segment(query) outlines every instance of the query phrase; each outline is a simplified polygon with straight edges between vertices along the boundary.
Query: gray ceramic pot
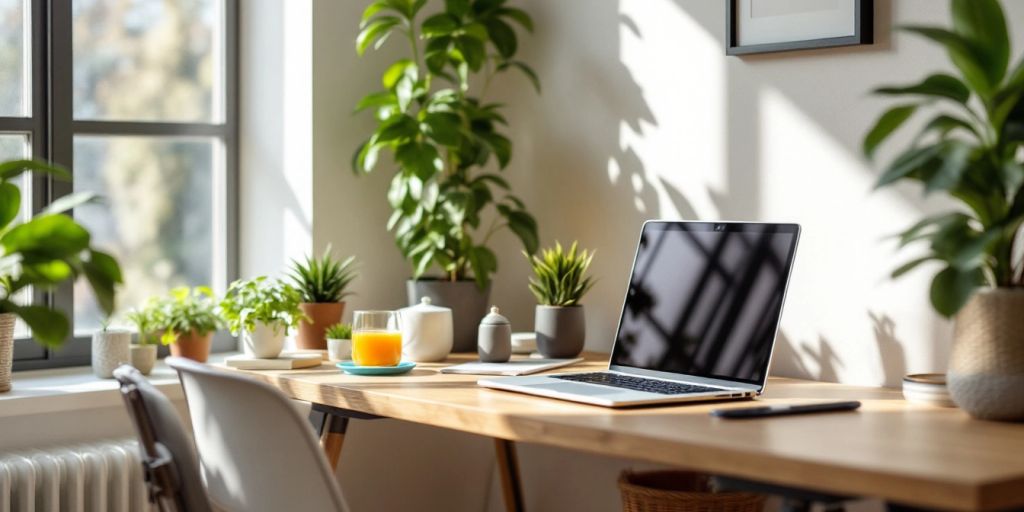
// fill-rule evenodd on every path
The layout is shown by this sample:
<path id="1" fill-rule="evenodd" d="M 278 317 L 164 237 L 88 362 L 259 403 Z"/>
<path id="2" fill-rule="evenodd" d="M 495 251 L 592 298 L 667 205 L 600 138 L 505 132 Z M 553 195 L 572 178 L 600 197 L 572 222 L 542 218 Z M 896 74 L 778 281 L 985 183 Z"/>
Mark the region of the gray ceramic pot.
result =
<path id="1" fill-rule="evenodd" d="M 477 332 L 480 321 L 486 314 L 488 310 L 490 291 L 490 285 L 481 291 L 474 281 L 458 281 L 454 282 L 434 279 L 407 280 L 407 293 L 410 306 L 418 305 L 423 297 L 429 297 L 433 305 L 446 307 L 452 309 L 453 325 L 453 352 L 475 352 L 477 348 Z"/>
<path id="2" fill-rule="evenodd" d="M 566 307 L 537 305 L 535 315 L 535 328 L 537 347 L 542 356 L 549 358 L 570 358 L 575 357 L 583 350 L 585 339 L 585 316 L 583 306 L 570 306 Z"/>

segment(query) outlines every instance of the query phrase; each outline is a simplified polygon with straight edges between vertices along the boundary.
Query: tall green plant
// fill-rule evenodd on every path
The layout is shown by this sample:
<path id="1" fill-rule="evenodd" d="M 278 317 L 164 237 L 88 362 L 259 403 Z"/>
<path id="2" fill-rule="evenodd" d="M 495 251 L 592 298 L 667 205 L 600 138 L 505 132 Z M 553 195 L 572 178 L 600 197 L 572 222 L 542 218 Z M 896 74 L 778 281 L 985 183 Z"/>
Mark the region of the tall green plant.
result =
<path id="1" fill-rule="evenodd" d="M 15 302 L 16 294 L 29 287 L 50 290 L 66 282 L 72 282 L 83 276 L 93 292 L 102 311 L 109 316 L 113 312 L 115 304 L 115 286 L 123 282 L 120 267 L 113 256 L 92 247 L 90 233 L 66 213 L 74 207 L 93 200 L 95 195 L 88 193 L 73 194 L 54 201 L 44 211 L 24 223 L 18 221 L 21 205 L 21 191 L 12 181 L 25 172 L 47 173 L 57 179 L 70 180 L 70 175 L 63 169 L 32 160 L 16 160 L 0 163 L 0 313 L 13 313 L 22 319 L 32 330 L 34 339 L 44 345 L 57 346 L 64 342 L 70 330 L 69 321 L 63 313 L 44 305 L 21 305 Z"/>
<path id="2" fill-rule="evenodd" d="M 979 287 L 1024 287 L 1024 266 L 1013 246 L 1024 219 L 1024 58 L 1010 70 L 1011 45 L 1004 14 L 998 0 L 951 0 L 953 28 L 909 26 L 902 29 L 943 46 L 957 72 L 953 74 L 938 72 L 915 84 L 877 88 L 875 94 L 913 98 L 886 111 L 866 136 L 862 148 L 870 158 L 878 146 L 926 106 L 934 113 L 907 148 L 889 164 L 876 185 L 882 187 L 906 180 L 922 183 L 926 194 L 942 192 L 962 202 L 961 209 L 925 218 L 899 235 L 900 247 L 919 242 L 928 244 L 925 253 L 894 270 L 895 278 L 928 261 L 939 261 L 943 267 L 931 282 L 930 301 L 941 315 L 953 316 Z"/>
<path id="3" fill-rule="evenodd" d="M 288 276 L 296 288 L 301 292 L 303 301 L 307 303 L 325 303 L 340 302 L 346 297 L 353 294 L 346 289 L 357 275 L 355 257 L 351 256 L 341 262 L 331 256 L 331 249 L 329 245 L 320 258 L 307 256 L 303 262 L 293 260 Z"/>
<path id="4" fill-rule="evenodd" d="M 574 241 L 567 252 L 557 241 L 554 248 L 542 250 L 540 255 L 525 255 L 531 264 L 534 274 L 530 279 L 528 286 L 540 305 L 557 306 L 576 306 L 594 284 L 592 278 L 586 275 L 593 258 L 593 253 L 586 250 L 578 251 L 578 242 Z"/>
<path id="5" fill-rule="evenodd" d="M 483 170 L 494 159 L 502 171 L 508 164 L 512 154 L 511 141 L 497 129 L 506 123 L 501 104 L 484 100 L 493 79 L 510 68 L 524 72 L 539 92 L 538 77 L 528 65 L 514 58 L 519 48 L 515 25 L 532 32 L 533 21 L 525 11 L 505 5 L 505 0 L 445 0 L 442 11 L 419 21 L 418 15 L 428 0 L 375 0 L 364 12 L 355 48 L 361 56 L 371 47 L 378 49 L 395 34 L 408 42 L 410 55 L 389 66 L 382 76 L 383 90 L 368 95 L 359 102 L 355 110 L 375 109 L 378 124 L 373 134 L 360 147 L 353 161 L 354 170 L 368 172 L 376 167 L 382 151 L 392 153 L 398 168 L 387 197 L 395 211 L 387 224 L 404 256 L 412 265 L 415 279 L 437 265 L 451 281 L 472 277 L 484 288 L 498 267 L 496 255 L 487 246 L 494 234 L 507 227 L 519 238 L 528 254 L 534 253 L 538 247 L 537 224 L 520 199 L 509 193 L 509 183 L 498 173 Z M 485 229 L 480 228 L 489 206 L 494 206 L 493 219 Z"/>

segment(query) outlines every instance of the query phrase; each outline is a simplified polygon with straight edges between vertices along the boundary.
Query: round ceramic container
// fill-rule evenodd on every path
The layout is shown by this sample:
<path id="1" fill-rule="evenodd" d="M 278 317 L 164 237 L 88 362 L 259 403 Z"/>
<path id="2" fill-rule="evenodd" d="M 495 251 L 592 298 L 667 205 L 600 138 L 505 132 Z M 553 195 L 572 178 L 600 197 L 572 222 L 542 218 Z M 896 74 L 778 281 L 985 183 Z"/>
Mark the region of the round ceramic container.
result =
<path id="1" fill-rule="evenodd" d="M 946 384 L 946 374 L 911 374 L 904 377 L 903 382 L 903 395 L 907 401 L 926 404 L 943 407 L 956 407 L 950 396 Z"/>
<path id="2" fill-rule="evenodd" d="M 529 354 L 536 351 L 536 334 L 533 332 L 520 332 L 512 334 L 511 338 L 512 352 L 515 354 Z"/>

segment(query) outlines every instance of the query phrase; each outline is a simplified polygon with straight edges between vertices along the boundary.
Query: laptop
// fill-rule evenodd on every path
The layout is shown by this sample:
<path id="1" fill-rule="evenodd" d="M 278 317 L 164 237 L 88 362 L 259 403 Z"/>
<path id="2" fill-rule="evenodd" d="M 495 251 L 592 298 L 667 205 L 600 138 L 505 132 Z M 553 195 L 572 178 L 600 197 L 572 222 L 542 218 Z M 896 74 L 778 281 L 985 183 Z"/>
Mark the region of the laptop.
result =
<path id="1" fill-rule="evenodd" d="M 483 379 L 478 382 L 480 386 L 610 407 L 750 398 L 761 394 L 764 388 L 800 233 L 799 225 L 734 222 L 647 221 L 643 226 L 607 371 Z"/>

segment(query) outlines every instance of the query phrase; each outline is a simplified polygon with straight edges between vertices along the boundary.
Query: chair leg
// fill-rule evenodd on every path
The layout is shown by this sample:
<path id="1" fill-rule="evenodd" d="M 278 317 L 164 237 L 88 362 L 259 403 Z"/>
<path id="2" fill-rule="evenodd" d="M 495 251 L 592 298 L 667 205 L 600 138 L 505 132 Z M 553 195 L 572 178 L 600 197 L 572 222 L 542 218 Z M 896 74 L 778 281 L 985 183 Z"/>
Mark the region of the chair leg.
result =
<path id="1" fill-rule="evenodd" d="M 335 470 L 337 469 L 348 423 L 349 418 L 331 414 L 324 414 L 320 438 L 321 445 L 324 450 L 331 468 Z"/>
<path id="2" fill-rule="evenodd" d="M 506 512 L 523 512 L 524 510 L 517 457 L 514 442 L 495 438 L 496 457 L 500 476 Z"/>

